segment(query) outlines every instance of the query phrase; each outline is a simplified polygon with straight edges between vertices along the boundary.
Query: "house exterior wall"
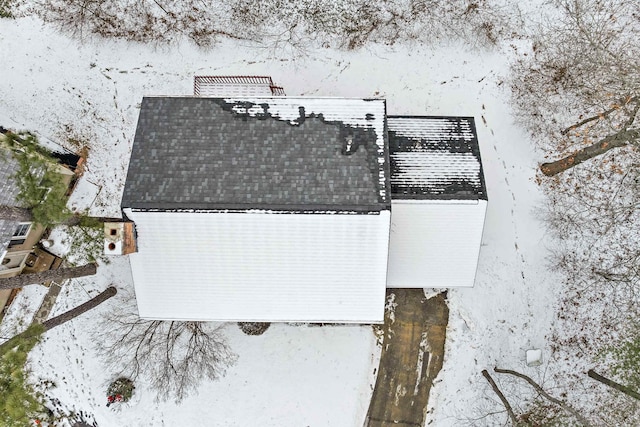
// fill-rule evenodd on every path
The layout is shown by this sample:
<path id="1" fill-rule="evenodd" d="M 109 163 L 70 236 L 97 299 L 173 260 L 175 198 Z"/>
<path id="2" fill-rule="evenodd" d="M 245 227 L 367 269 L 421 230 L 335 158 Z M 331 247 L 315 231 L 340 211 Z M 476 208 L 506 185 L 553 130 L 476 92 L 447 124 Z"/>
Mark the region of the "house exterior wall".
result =
<path id="1" fill-rule="evenodd" d="M 136 211 L 126 208 L 123 212 L 135 222 L 138 239 L 138 252 L 130 255 L 133 276 L 140 317 L 151 319 L 217 321 L 267 321 L 357 323 L 381 323 L 383 319 L 388 252 L 390 211 L 369 214 L 291 213 L 270 213 L 263 211 L 235 213 L 179 212 L 158 212 Z"/>
<path id="2" fill-rule="evenodd" d="M 37 224 L 31 223 L 31 226 L 27 235 L 26 235 L 24 243 L 11 246 L 7 251 L 7 254 L 11 253 L 30 249 L 38 243 L 44 231 L 43 227 Z"/>
<path id="3" fill-rule="evenodd" d="M 482 237 L 487 203 L 485 200 L 467 201 L 413 200 L 392 200 L 392 208 L 388 274 L 387 287 L 392 288 L 436 288 L 471 287 L 474 283 Z"/>
<path id="4" fill-rule="evenodd" d="M 16 276 L 22 273 L 28 256 L 41 239 L 45 229 L 43 226 L 31 222 L 29 230 L 23 243 L 14 245 L 6 249 L 6 251 L 0 251 L 0 278 L 7 278 Z M 4 202 L 14 204 L 17 193 L 17 186 L 12 176 L 5 176 L 5 181 L 0 184 L 0 192 L 5 191 L 0 199 L 4 198 Z M 64 184 L 68 187 L 73 179 L 74 173 L 65 167 L 58 165 L 58 171 Z M 0 314 L 5 308 L 15 291 L 13 290 L 0 290 Z M 9 231 L 6 237 L 7 241 L 15 231 Z M 15 223 L 18 225 L 23 223 Z"/>

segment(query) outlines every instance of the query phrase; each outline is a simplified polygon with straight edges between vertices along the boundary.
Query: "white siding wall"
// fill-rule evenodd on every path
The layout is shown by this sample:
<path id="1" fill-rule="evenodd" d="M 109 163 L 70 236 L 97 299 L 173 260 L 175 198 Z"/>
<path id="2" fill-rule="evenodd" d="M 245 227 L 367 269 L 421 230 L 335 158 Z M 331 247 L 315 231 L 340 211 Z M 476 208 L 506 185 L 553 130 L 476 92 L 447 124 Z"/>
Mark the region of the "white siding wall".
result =
<path id="1" fill-rule="evenodd" d="M 466 202 L 462 201 L 418 201 L 403 200 L 392 202 L 392 209 L 388 281 L 387 286 L 391 288 L 434 288 L 467 287 L 473 286 L 475 278 L 487 204 L 484 200 Z"/>
<path id="2" fill-rule="evenodd" d="M 136 223 L 139 251 L 130 256 L 140 317 L 154 319 L 238 321 L 353 322 L 374 323 L 383 321 L 388 251 L 390 214 L 387 210 L 378 215 L 234 213 L 191 213 L 135 212 L 125 208 L 126 215 Z"/>

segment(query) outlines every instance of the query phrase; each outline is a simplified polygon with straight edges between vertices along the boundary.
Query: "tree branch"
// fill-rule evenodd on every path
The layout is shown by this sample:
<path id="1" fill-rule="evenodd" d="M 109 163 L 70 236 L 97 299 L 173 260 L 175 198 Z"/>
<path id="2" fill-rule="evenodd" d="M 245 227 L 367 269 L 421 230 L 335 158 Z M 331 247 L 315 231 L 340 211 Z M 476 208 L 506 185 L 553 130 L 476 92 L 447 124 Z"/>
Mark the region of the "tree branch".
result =
<path id="1" fill-rule="evenodd" d="M 572 407 L 565 402 L 555 398 L 550 395 L 538 384 L 528 376 L 524 374 L 512 370 L 502 369 L 495 367 L 494 371 L 498 373 L 502 373 L 511 375 L 515 376 L 524 380 L 532 386 L 537 392 L 548 400 L 558 405 L 564 410 L 572 415 L 581 423 L 585 426 L 590 426 L 590 422 L 585 418 L 577 411 Z"/>
<path id="2" fill-rule="evenodd" d="M 516 416 L 511 406 L 508 401 L 486 369 L 482 370 L 482 374 L 487 380 L 491 386 L 493 390 L 498 396 L 502 402 L 505 407 L 511 421 L 514 426 L 518 423 Z"/>
<path id="3" fill-rule="evenodd" d="M 583 148 L 561 159 L 555 161 L 541 164 L 540 168 L 544 175 L 549 176 L 553 176 L 560 173 L 585 161 L 603 154 L 612 149 L 624 146 L 636 140 L 640 137 L 640 130 L 636 129 L 624 130 L 608 136 L 593 144 Z"/>
<path id="4" fill-rule="evenodd" d="M 621 100 L 620 105 L 615 105 L 611 108 L 601 113 L 599 113 L 591 117 L 585 119 L 568 127 L 560 132 L 564 136 L 572 130 L 576 129 L 590 122 L 600 119 L 605 118 L 613 112 L 619 110 L 622 104 L 628 104 L 636 102 L 640 100 L 637 96 L 632 98 L 625 98 Z"/>
<path id="5" fill-rule="evenodd" d="M 625 394 L 635 399 L 640 400 L 640 393 L 639 393 L 632 389 L 609 379 L 600 375 L 591 369 L 587 372 L 588 376 L 596 380 Z"/>
<path id="6" fill-rule="evenodd" d="M 117 293 L 117 288 L 110 286 L 95 297 L 84 303 L 60 315 L 46 321 L 35 331 L 38 335 L 42 333 L 50 330 L 55 327 L 59 326 L 75 318 L 97 306 L 112 297 Z M 25 331 L 17 335 L 0 345 L 0 356 L 9 349 L 14 348 L 21 339 L 30 338 L 34 338 L 34 332 L 30 328 Z"/>

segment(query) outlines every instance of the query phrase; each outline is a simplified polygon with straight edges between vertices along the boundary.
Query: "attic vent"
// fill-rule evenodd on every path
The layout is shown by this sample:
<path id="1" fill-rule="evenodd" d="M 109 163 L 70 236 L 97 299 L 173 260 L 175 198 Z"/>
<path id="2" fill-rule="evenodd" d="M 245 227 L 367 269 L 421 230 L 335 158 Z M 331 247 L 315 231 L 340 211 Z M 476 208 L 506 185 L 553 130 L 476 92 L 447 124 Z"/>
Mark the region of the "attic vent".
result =
<path id="1" fill-rule="evenodd" d="M 104 234 L 105 238 L 104 243 L 104 253 L 107 255 L 124 255 L 136 252 L 136 244 L 134 230 L 134 224 L 131 222 L 106 222 L 104 225 Z"/>

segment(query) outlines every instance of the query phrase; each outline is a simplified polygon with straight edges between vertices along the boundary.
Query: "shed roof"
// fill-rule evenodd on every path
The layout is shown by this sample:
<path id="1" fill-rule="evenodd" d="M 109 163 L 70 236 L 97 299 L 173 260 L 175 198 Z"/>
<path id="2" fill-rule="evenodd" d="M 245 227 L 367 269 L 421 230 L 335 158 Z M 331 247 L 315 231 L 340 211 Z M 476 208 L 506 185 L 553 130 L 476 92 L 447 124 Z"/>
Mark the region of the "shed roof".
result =
<path id="1" fill-rule="evenodd" d="M 391 173 L 391 189 L 393 199 L 487 199 L 486 190 L 474 120 L 472 117 L 395 116 L 388 116 Z"/>
<path id="2" fill-rule="evenodd" d="M 145 97 L 142 102 L 122 203 L 123 207 L 166 210 L 211 209 L 346 210 L 364 212 L 387 210 L 390 205 L 390 177 L 385 127 L 386 109 L 384 100 L 328 98 L 241 98 Z"/>

